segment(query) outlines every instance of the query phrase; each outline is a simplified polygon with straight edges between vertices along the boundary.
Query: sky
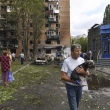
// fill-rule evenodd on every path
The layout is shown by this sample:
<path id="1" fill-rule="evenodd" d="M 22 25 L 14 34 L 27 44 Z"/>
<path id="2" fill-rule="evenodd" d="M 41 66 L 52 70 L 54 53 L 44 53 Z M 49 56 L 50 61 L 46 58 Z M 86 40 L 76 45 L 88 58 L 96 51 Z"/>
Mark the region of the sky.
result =
<path id="1" fill-rule="evenodd" d="M 97 23 L 97 24 L 101 24 L 103 22 L 103 18 L 106 6 L 109 4 L 110 4 L 110 0 L 70 0 L 70 32 L 71 36 L 73 36 L 85 34 L 87 35 L 88 33 L 88 29 L 90 29 L 93 25 Z"/>

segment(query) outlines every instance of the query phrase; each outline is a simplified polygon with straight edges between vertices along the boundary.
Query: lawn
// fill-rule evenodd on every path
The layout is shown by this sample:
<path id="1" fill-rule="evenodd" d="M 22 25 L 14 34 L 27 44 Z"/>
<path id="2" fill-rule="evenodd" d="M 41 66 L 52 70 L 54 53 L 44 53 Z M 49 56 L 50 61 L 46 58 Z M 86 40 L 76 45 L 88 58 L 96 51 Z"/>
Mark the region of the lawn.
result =
<path id="1" fill-rule="evenodd" d="M 0 86 L 0 103 L 3 103 L 8 100 L 18 100 L 16 99 L 12 96 L 12 95 L 19 90 L 18 89 L 18 88 L 28 84 L 36 80 L 38 80 L 45 77 L 48 77 L 54 73 L 58 72 L 59 74 L 60 72 L 61 67 L 60 66 L 52 65 L 38 65 L 33 64 L 29 65 L 25 68 L 19 71 L 18 73 L 14 74 L 14 76 L 15 80 L 9 84 L 12 86 L 6 87 L 2 84 Z M 12 62 L 12 72 L 14 72 L 18 69 L 22 67 L 24 65 L 19 64 L 21 63 L 19 62 L 15 61 L 17 62 Z M 25 62 L 24 66 L 25 65 L 30 62 Z M 40 83 L 42 83 L 41 81 Z"/>
<path id="2" fill-rule="evenodd" d="M 12 72 L 14 72 L 26 65 L 32 61 L 26 61 L 28 62 L 24 61 L 24 63 L 25 64 L 21 65 L 21 62 L 17 60 L 14 62 L 12 60 L 12 67 L 11 65 Z M 1 75 L 2 75 L 0 71 L 0 78 L 1 80 Z M 1 72 L 1 67 L 0 70 Z"/>

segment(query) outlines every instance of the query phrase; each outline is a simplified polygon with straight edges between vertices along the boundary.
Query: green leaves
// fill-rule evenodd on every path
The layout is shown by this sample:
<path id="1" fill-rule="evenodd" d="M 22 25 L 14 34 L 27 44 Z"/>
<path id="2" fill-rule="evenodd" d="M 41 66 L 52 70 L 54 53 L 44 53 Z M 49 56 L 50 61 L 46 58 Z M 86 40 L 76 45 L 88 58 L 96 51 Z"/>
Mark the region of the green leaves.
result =
<path id="1" fill-rule="evenodd" d="M 25 89 L 25 85 L 29 85 L 28 84 L 37 80 L 40 80 L 42 78 L 48 77 L 54 73 L 56 72 L 60 73 L 60 69 L 62 68 L 56 68 L 54 71 L 54 65 L 53 67 L 50 65 L 51 66 L 47 65 L 30 65 L 28 66 L 22 70 L 21 69 L 18 73 L 14 74 L 14 76 L 15 80 L 11 83 L 9 84 L 12 86 L 7 87 L 3 85 L 0 85 L 0 103 L 3 103 L 7 101 L 8 100 L 18 100 L 14 98 L 13 95 L 16 91 L 17 93 L 18 88 L 23 89 Z M 43 100 L 36 98 L 36 101 L 34 96 L 34 100 L 33 97 L 29 96 L 25 93 L 23 95 L 24 100 L 25 99 L 29 99 L 30 97 L 30 101 L 36 104 L 37 103 L 43 102 L 41 101 Z M 16 61 L 14 62 L 12 62 L 12 68 L 13 72 L 17 70 L 20 66 L 21 68 L 21 66 L 20 62 Z M 44 81 L 39 81 L 38 84 L 45 84 Z M 25 63 L 26 65 L 26 62 Z"/>
<path id="2" fill-rule="evenodd" d="M 87 38 L 82 37 L 78 39 L 74 38 L 71 38 L 70 42 L 72 47 L 73 44 L 80 44 L 81 46 L 81 50 L 82 52 L 86 52 L 87 50 L 87 46 L 88 38 L 86 37 Z"/>

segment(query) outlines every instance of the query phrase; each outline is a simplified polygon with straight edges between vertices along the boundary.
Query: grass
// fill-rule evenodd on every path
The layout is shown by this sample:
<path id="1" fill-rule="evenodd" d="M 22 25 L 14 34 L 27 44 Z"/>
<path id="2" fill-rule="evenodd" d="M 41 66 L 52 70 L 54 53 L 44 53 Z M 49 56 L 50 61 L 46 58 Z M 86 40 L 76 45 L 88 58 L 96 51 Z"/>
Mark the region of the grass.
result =
<path id="1" fill-rule="evenodd" d="M 29 61 L 25 62 L 25 60 L 23 65 L 21 65 L 21 62 L 17 60 L 14 62 L 12 60 L 11 70 L 12 68 L 12 73 L 16 71 L 29 63 L 31 62 Z M 0 80 L 2 75 L 0 71 Z M 1 67 L 0 70 L 1 72 Z"/>
<path id="2" fill-rule="evenodd" d="M 54 69 L 54 66 L 48 65 L 28 65 L 27 67 L 15 74 L 14 75 L 15 80 L 11 83 L 9 84 L 12 86 L 6 87 L 2 85 L 0 85 L 0 103 L 3 103 L 8 100 L 17 100 L 13 97 L 12 96 L 16 91 L 17 93 L 18 88 L 28 84 L 32 82 L 40 79 L 46 77 L 48 77 L 54 73 L 59 72 L 60 74 L 60 70 L 61 68 L 59 65 L 58 67 Z M 12 63 L 12 72 L 13 72 L 22 67 L 23 65 L 20 65 L 20 62 L 16 62 L 18 61 Z M 24 65 L 26 65 L 27 63 L 26 61 Z"/>

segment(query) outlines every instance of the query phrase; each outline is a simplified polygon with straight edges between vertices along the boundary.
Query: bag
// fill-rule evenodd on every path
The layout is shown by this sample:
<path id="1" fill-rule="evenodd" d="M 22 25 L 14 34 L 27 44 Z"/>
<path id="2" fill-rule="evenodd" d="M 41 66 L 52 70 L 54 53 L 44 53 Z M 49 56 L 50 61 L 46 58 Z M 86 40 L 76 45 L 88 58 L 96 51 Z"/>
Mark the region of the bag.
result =
<path id="1" fill-rule="evenodd" d="M 10 82 L 12 82 L 12 73 L 13 72 L 9 71 L 8 80 Z"/>
<path id="2" fill-rule="evenodd" d="M 12 81 L 14 81 L 15 80 L 13 76 L 13 73 L 12 75 Z"/>

